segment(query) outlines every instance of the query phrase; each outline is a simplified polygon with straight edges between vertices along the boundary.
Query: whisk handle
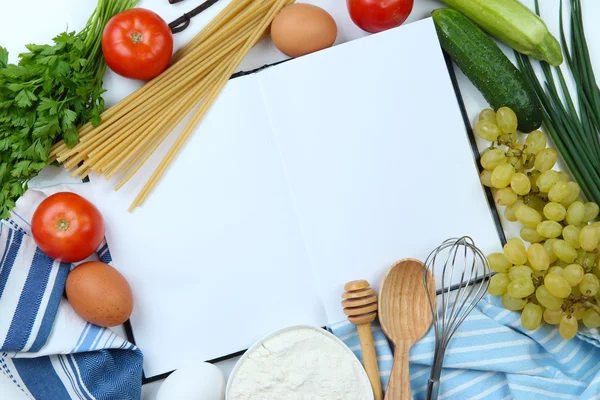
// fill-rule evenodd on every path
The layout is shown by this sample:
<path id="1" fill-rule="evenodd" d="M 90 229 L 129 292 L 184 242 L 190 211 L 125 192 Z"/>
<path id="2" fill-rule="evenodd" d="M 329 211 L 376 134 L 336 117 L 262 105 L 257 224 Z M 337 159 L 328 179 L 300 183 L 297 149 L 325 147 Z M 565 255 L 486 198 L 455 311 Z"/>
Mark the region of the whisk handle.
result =
<path id="1" fill-rule="evenodd" d="M 436 400 L 438 397 L 440 382 L 429 379 L 428 382 L 426 400 Z"/>
<path id="2" fill-rule="evenodd" d="M 409 351 L 412 344 L 405 342 L 395 343 L 394 356 L 394 362 L 385 396 L 385 400 L 408 400 L 412 399 L 410 384 L 409 365 Z"/>

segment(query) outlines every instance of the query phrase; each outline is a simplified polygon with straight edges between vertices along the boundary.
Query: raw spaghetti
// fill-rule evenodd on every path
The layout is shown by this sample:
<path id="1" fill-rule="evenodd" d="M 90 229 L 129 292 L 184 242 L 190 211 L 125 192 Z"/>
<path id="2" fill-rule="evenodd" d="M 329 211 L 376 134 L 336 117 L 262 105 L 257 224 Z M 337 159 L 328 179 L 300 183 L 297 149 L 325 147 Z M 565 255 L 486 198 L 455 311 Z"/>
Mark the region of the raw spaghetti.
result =
<path id="1" fill-rule="evenodd" d="M 51 157 L 62 163 L 69 170 L 73 170 L 72 175 L 84 178 L 93 172 L 109 179 L 119 173 L 124 176 L 114 190 L 119 189 L 129 181 L 182 120 L 199 105 L 192 118 L 133 202 L 130 211 L 141 205 L 157 184 L 246 55 L 265 33 L 276 14 L 286 5 L 291 4 L 295 0 L 234 0 L 189 43 L 174 55 L 171 67 L 163 73 L 103 113 L 101 126 L 94 128 L 90 123 L 80 129 L 80 143 L 69 149 L 63 141 L 53 147 Z"/>

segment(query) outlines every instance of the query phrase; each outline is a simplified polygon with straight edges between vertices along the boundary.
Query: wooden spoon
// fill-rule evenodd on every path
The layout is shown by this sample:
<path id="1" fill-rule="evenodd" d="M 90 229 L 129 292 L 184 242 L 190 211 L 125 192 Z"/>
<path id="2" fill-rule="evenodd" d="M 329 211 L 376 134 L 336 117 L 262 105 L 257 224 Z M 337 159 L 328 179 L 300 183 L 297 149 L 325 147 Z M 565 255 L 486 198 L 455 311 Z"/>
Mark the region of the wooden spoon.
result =
<path id="1" fill-rule="evenodd" d="M 403 259 L 390 268 L 385 277 L 381 286 L 379 300 L 379 318 L 382 329 L 387 336 L 394 344 L 394 362 L 387 389 L 385 399 L 396 400 L 407 400 L 412 399 L 411 395 L 409 371 L 409 350 L 417 341 L 425 335 L 432 323 L 432 317 L 430 305 L 423 281 L 424 264 L 416 259 Z M 428 278 L 431 298 L 435 300 L 435 285 L 433 277 L 429 273 Z"/>
<path id="2" fill-rule="evenodd" d="M 374 343 L 371 327 L 371 323 L 375 320 L 377 313 L 377 297 L 374 290 L 370 286 L 368 282 L 364 280 L 359 280 L 346 283 L 344 289 L 342 305 L 344 313 L 348 316 L 348 320 L 357 327 L 358 334 L 362 352 L 364 366 L 370 381 L 374 396 L 374 400 L 381 400 L 383 396 Z"/>

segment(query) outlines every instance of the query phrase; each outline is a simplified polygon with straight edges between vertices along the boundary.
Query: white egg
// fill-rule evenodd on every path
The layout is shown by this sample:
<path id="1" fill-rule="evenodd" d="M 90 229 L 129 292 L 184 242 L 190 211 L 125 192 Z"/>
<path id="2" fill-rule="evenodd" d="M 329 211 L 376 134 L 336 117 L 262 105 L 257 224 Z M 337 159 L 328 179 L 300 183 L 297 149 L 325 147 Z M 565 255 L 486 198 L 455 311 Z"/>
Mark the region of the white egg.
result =
<path id="1" fill-rule="evenodd" d="M 157 397 L 157 400 L 225 400 L 225 379 L 223 374 L 219 368 L 209 363 L 198 363 L 178 369 L 168 376 L 159 389 Z"/>

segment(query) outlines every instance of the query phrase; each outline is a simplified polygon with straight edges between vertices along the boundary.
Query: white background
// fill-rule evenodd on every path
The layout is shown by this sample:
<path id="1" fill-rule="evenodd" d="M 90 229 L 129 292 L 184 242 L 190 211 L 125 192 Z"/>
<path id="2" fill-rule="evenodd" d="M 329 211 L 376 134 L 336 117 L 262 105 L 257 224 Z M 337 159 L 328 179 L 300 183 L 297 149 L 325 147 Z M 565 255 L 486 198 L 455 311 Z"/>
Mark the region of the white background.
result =
<path id="1" fill-rule="evenodd" d="M 72 30 L 81 28 L 94 7 L 96 1 L 58 0 L 51 1 L 33 0 L 8 1 L 3 0 L 0 10 L 0 45 L 6 46 L 11 52 L 11 61 L 16 61 L 16 53 L 24 50 L 24 44 L 31 42 L 36 43 L 48 42 L 51 37 L 66 28 L 66 22 L 70 23 L 68 28 Z M 366 35 L 352 23 L 348 15 L 345 0 L 311 0 L 310 2 L 328 10 L 336 20 L 339 30 L 337 44 Z M 593 63 L 596 67 L 596 71 L 600 74 L 600 25 L 594 23 L 594 16 L 600 15 L 600 3 L 596 0 L 583 0 L 584 21 Z M 243 70 L 258 67 L 287 57 L 278 52 L 267 38 L 255 48 L 239 68 Z M 142 0 L 139 6 L 157 10 L 169 22 L 199 4 L 199 0 L 187 0 L 174 6 L 169 5 L 167 0 Z M 475 119 L 478 112 L 487 105 L 484 99 L 459 71 L 458 78 L 464 100 L 471 120 Z M 220 0 L 218 4 L 194 19 L 190 28 L 185 32 L 176 36 L 176 45 L 180 46 L 197 33 L 206 22 L 215 15 L 227 4 L 229 0 Z M 559 0 L 540 0 L 543 17 L 554 34 L 558 37 L 558 14 Z M 406 23 L 428 17 L 431 11 L 444 5 L 434 0 L 416 0 L 413 12 Z M 41 186 L 69 181 L 68 176 L 53 168 L 49 168 L 31 186 Z M 20 391 L 14 389 L 11 383 L 6 379 L 0 379 L 0 396 L 4 399 L 18 399 L 23 398 Z M 112 93 L 107 96 L 107 105 L 111 104 L 124 93 L 134 90 L 138 86 L 132 82 L 122 86 L 123 93 Z M 143 399 L 155 399 L 160 382 L 144 385 Z M 217 364 L 228 375 L 236 360 L 230 360 Z M 507 233 L 511 235 L 518 231 L 514 225 L 509 227 L 505 225 Z M 533 0 L 522 0 L 529 6 L 533 6 Z M 110 72 L 106 80 L 116 79 Z"/>

